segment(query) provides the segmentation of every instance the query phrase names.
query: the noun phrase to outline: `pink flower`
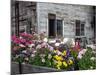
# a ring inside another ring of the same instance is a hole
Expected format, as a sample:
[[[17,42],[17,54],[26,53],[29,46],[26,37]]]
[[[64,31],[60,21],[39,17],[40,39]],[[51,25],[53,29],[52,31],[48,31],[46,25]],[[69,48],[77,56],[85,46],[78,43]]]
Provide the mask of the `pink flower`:
[[[21,33],[20,36],[28,38],[32,38],[32,35],[24,32],[25,33]]]
[[[28,45],[32,44],[32,41],[28,41],[25,43],[28,47]]]
[[[25,33],[20,33],[20,36],[24,37],[25,35],[26,37],[26,33],[24,32]]]
[[[25,43],[26,41],[26,39],[20,39],[21,44],[22,43]]]
[[[17,38],[16,39],[12,41],[16,44],[20,44],[20,40],[21,39]]]
[[[12,37],[12,41],[14,41],[17,37],[18,36],[14,35]]]

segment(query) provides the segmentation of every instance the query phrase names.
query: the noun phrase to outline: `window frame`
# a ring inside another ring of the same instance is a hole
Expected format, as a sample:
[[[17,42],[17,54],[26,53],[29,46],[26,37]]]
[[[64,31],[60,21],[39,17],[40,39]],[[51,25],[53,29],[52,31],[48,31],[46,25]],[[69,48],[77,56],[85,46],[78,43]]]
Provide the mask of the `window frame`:
[[[79,37],[77,36],[85,36],[85,21],[77,20],[75,20],[75,35],[75,36]],[[76,26],[76,21],[80,21],[80,24],[79,25],[81,26],[77,27]],[[76,30],[79,29],[79,34],[76,33],[77,31]],[[82,30],[82,25],[84,25],[83,28],[83,33]]]

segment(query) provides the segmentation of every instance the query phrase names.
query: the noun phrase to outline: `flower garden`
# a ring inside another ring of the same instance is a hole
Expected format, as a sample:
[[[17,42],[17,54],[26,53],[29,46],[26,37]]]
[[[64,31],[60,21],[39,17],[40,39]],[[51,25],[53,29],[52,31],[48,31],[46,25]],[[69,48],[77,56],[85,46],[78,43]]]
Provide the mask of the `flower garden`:
[[[86,49],[80,48],[82,47],[78,44],[75,44],[75,41],[73,39],[61,38],[59,39],[57,38],[53,40],[49,39],[45,36],[45,33],[38,34],[34,33],[32,34],[25,33],[21,33],[20,32],[19,37],[14,35],[12,36],[11,41],[11,48],[12,62],[20,62],[24,64],[28,64],[40,66],[40,67],[44,66],[50,68],[48,67],[53,68],[54,68],[60,71],[61,70],[66,70],[66,71],[70,70],[74,71],[72,70],[82,70],[95,69],[96,67],[96,51],[95,49],[91,47],[87,47]]]

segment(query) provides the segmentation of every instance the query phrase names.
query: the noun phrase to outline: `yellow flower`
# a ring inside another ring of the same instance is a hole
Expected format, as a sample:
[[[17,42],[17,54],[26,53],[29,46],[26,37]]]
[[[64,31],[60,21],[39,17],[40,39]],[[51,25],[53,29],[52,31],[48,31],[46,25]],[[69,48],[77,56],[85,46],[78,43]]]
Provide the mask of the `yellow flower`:
[[[73,63],[73,61],[69,59],[68,62],[69,65],[72,65]]]
[[[61,61],[57,61],[57,65],[56,66],[58,70],[59,70],[62,65],[62,62]]]
[[[58,52],[56,51],[58,50],[54,50],[54,53]]]
[[[66,56],[66,51],[63,51],[62,55],[65,56]]]
[[[62,62],[60,61],[56,62],[59,64],[56,65],[62,66]]]
[[[60,66],[58,65],[57,64],[57,69],[60,70]]]
[[[57,60],[62,60],[64,59],[60,56],[56,55],[53,57]]]
[[[66,62],[64,60],[63,64],[66,68],[68,66]]]

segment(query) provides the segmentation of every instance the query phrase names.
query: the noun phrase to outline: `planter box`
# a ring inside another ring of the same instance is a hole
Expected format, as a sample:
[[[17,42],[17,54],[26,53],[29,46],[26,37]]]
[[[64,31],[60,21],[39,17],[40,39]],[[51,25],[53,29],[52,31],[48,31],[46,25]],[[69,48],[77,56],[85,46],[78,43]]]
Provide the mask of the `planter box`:
[[[35,73],[39,73],[52,72],[58,72],[58,70],[53,68],[44,67],[38,66],[27,64],[22,64],[22,74]],[[11,75],[14,75],[19,74],[19,64],[16,62],[12,62],[11,65]]]

